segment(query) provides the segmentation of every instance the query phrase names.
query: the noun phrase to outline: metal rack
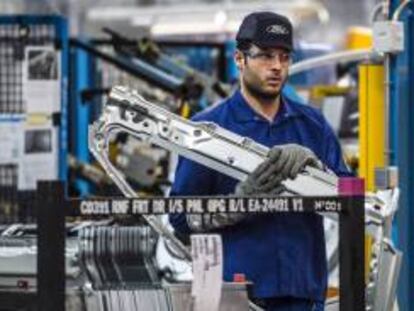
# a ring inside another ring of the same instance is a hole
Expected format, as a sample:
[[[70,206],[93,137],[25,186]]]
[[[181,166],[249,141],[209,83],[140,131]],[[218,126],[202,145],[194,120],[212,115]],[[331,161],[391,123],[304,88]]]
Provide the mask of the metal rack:
[[[236,199],[243,200],[246,207],[251,199],[260,204],[261,198],[241,198],[219,197],[194,198],[188,197],[134,199],[120,198],[82,200],[78,199],[67,200],[64,196],[63,184],[54,182],[43,182],[39,184],[36,202],[38,209],[38,285],[39,309],[44,310],[64,310],[65,302],[65,296],[64,247],[65,243],[64,226],[66,216],[88,219],[99,219],[106,218],[112,215],[141,215],[177,212],[177,210],[169,207],[182,206],[185,211],[194,213],[194,210],[189,210],[195,199],[199,201],[201,207],[197,212],[210,213],[219,212],[207,208],[218,198],[226,210],[230,211],[229,207],[230,201]],[[339,197],[278,197],[274,200],[282,200],[286,208],[278,210],[269,210],[255,211],[255,213],[300,212],[332,212],[339,213],[340,224],[339,229],[340,238],[339,242],[340,258],[340,311],[360,311],[365,310],[365,290],[364,263],[364,196],[355,185],[350,187],[348,179],[342,188],[343,195]],[[85,209],[85,205],[94,206],[94,204],[103,205],[107,207],[106,209]],[[112,208],[121,200],[126,208],[122,211]],[[164,202],[165,210],[159,210],[152,204],[157,200],[159,209],[159,201]],[[297,209],[298,199],[302,202],[303,209]],[[148,208],[143,209],[131,208],[144,205]]]

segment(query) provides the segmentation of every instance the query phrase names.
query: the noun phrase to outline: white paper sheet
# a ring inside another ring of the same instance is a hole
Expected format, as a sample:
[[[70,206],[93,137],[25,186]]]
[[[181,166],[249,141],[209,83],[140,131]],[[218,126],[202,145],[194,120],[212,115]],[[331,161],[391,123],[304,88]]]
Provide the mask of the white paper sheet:
[[[199,234],[191,236],[191,240],[193,261],[193,273],[194,275],[192,287],[193,309],[195,311],[219,311],[221,294],[223,282],[222,278],[223,272],[223,262],[222,243],[221,236],[216,234]]]
[[[18,190],[32,190],[36,189],[37,181],[42,180],[56,180],[58,177],[58,156],[57,129],[49,125],[28,125],[26,124],[20,136],[21,151],[18,167]]]
[[[26,106],[26,111],[28,114],[35,113],[44,113],[49,114],[60,111],[61,102],[60,85],[60,62],[60,52],[55,50],[54,46],[27,46],[25,50],[25,58],[23,62],[23,96]]]
[[[22,125],[24,121],[24,116],[20,115],[16,116],[9,116],[11,117],[2,116],[0,119],[0,164],[17,164],[19,159],[20,153],[20,149],[19,138],[21,134],[22,129]]]

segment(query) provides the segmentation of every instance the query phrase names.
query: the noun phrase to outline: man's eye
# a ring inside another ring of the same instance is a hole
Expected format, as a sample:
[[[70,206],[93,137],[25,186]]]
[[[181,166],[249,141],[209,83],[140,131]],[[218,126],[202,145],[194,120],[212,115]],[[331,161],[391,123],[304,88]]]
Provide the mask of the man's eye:
[[[291,56],[287,53],[282,53],[279,58],[282,62],[289,61],[290,57]]]
[[[262,58],[268,60],[272,60],[274,57],[272,54],[268,53],[265,53],[261,54]]]

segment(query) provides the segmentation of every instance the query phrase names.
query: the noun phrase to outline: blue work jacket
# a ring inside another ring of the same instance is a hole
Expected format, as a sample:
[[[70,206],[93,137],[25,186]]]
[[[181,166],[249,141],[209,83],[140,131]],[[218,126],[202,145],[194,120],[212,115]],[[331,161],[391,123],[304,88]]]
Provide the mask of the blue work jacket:
[[[244,273],[249,281],[253,281],[253,297],[281,297],[286,296],[324,300],[327,284],[327,269],[323,222],[321,216],[313,214],[275,214],[254,216],[236,225],[219,230],[222,236],[224,248],[224,280],[231,281],[235,273]],[[343,161],[340,146],[332,130],[320,112],[313,108],[299,103],[283,96],[280,108],[273,122],[268,121],[258,114],[247,104],[240,91],[236,91],[233,95],[221,103],[200,113],[193,118],[194,121],[210,121],[237,134],[248,137],[268,147],[285,144],[294,143],[308,147],[333,171],[338,175],[350,175]],[[212,170],[185,158],[180,158],[177,168],[171,195],[225,195],[234,192],[237,181],[216,171]],[[170,215],[170,222],[179,233],[188,234],[190,230],[183,214]]]

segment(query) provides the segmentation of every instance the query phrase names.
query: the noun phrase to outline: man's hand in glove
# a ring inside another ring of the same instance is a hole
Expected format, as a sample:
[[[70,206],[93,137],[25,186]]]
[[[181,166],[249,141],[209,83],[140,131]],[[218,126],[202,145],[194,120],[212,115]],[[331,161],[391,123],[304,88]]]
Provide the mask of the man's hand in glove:
[[[308,165],[323,169],[323,165],[311,150],[305,147],[295,144],[288,144],[274,147],[269,151],[268,159],[258,166],[248,177],[245,181],[239,183],[236,187],[235,195],[242,196],[279,194],[283,191],[283,187],[280,182],[288,178],[294,178]],[[208,231],[236,224],[246,218],[245,214],[231,213],[227,214],[221,213],[210,215],[199,215],[191,214],[187,215],[187,223],[193,231],[199,232]]]
[[[186,217],[187,223],[191,230],[195,232],[205,232],[217,229],[234,225],[246,218],[246,214],[236,213],[218,213],[216,214],[206,214],[202,215],[198,214],[187,214]],[[257,179],[264,171],[265,167],[269,167],[268,161],[270,160],[266,160],[255,169],[248,177],[245,181],[241,182],[236,186],[235,195],[240,196],[247,196],[257,194],[261,192],[257,184]]]
[[[254,186],[263,193],[272,194],[273,189],[283,180],[290,178],[294,179],[306,166],[310,166],[323,169],[323,164],[310,149],[296,144],[285,144],[287,145],[274,146],[269,152],[268,159],[261,164],[252,174],[253,182]]]

